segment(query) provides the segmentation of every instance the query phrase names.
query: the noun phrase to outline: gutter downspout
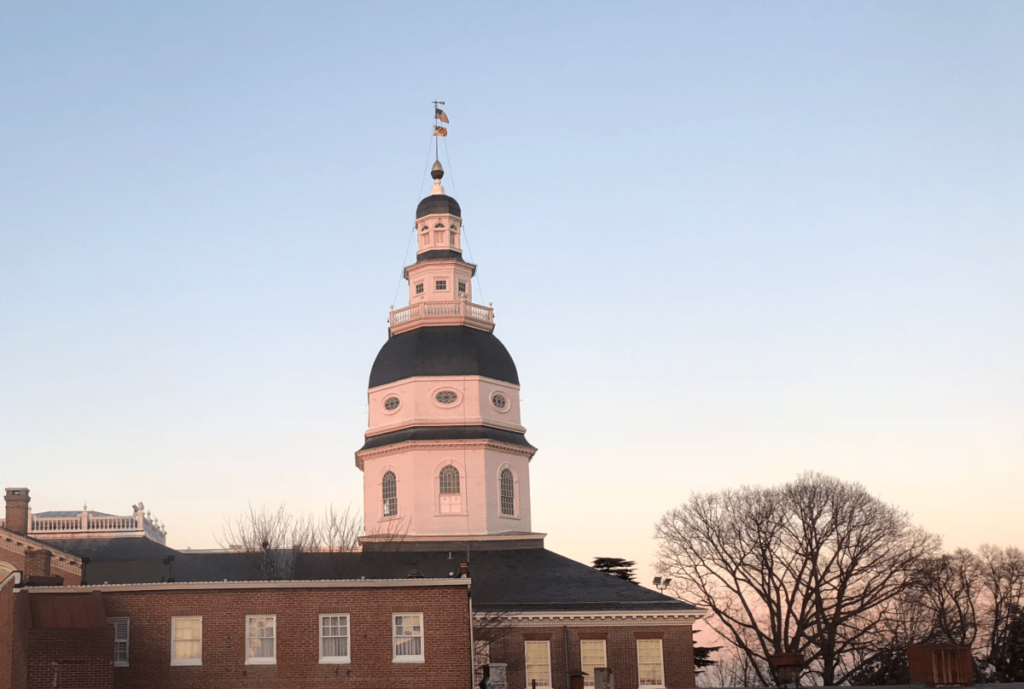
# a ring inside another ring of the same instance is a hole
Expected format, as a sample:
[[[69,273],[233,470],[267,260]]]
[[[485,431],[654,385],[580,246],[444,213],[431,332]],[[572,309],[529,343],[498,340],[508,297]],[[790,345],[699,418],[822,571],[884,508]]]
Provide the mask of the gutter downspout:
[[[474,616],[471,591],[471,578],[467,588],[467,594],[469,602],[469,623],[470,647],[469,651],[470,655],[470,662],[469,666],[470,672],[470,689],[474,689],[475,675],[475,649],[474,626]]]

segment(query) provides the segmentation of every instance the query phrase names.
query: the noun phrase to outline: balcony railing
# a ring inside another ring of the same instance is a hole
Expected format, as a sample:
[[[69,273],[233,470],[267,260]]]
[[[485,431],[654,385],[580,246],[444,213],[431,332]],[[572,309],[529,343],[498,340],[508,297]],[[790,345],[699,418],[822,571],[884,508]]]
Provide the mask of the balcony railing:
[[[493,307],[474,304],[468,301],[455,301],[453,302],[422,302],[400,309],[391,311],[389,321],[392,333],[401,332],[423,324],[422,321],[429,320],[438,325],[463,324],[489,331],[494,327]]]
[[[85,511],[77,515],[68,517],[39,517],[29,514],[28,536],[39,539],[101,538],[128,536],[145,536],[161,544],[166,544],[166,529],[141,509],[137,509],[133,515],[123,516],[101,516]],[[0,527],[6,527],[6,519],[0,519]]]

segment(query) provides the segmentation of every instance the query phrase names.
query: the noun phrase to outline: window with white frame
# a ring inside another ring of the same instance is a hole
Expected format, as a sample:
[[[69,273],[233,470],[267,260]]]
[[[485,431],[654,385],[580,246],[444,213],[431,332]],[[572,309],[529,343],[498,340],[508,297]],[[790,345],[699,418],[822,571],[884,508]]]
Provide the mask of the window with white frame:
[[[515,481],[512,471],[507,467],[502,469],[499,476],[500,504],[501,515],[508,516],[515,516]]]
[[[171,648],[171,665],[190,665],[197,666],[202,664],[202,617],[172,617]]]
[[[424,662],[423,625],[423,617],[421,613],[399,613],[393,615],[393,662]]]
[[[276,615],[247,615],[246,620],[246,664],[276,664]]]
[[[460,513],[462,509],[460,478],[460,472],[455,466],[449,465],[442,468],[439,475],[440,512],[444,514],[451,513]]]
[[[398,512],[397,487],[396,475],[391,470],[385,473],[382,482],[383,517],[392,517],[397,516]]]
[[[551,677],[550,642],[546,640],[540,641],[525,641],[525,654],[527,687],[532,688],[535,681],[537,687],[549,688],[552,686]]]
[[[320,622],[320,663],[325,664],[350,662],[350,643],[349,614],[321,614],[319,618]]]
[[[606,646],[605,640],[581,640],[580,644],[581,668],[584,673],[584,686],[595,686],[595,668],[602,667],[607,667]]]
[[[663,661],[662,639],[637,639],[637,646],[639,685],[643,687],[665,687]]]
[[[108,617],[107,622],[114,632],[114,667],[129,667],[129,617]]]

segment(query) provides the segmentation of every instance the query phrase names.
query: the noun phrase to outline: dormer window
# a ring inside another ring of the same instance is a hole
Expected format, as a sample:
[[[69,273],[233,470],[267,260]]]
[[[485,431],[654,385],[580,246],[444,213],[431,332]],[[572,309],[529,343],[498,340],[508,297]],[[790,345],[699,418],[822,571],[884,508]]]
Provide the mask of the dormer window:
[[[415,286],[415,293],[418,294],[423,294],[424,290],[424,284],[422,283],[417,283]]]
[[[435,280],[435,291],[447,291],[447,280]]]

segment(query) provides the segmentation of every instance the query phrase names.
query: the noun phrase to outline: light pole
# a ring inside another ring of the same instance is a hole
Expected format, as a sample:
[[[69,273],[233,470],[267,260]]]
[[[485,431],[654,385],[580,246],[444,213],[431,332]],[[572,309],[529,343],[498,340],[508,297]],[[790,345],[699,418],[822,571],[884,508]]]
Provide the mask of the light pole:
[[[653,584],[660,592],[664,594],[665,590],[669,587],[672,581],[672,578],[663,578],[658,576],[653,579]]]

